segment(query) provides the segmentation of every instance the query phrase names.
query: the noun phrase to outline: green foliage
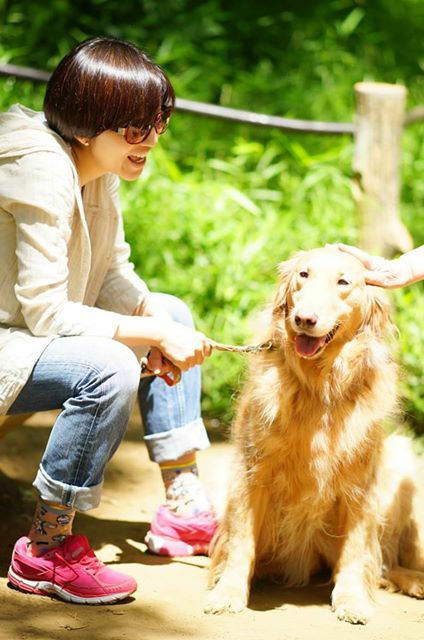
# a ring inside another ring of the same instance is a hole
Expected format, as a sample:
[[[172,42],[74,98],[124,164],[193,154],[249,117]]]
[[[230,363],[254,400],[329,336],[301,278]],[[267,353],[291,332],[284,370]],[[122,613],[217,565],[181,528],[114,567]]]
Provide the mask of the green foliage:
[[[240,343],[251,339],[250,316],[268,302],[274,288],[277,264],[293,252],[335,241],[357,242],[357,223],[351,183],[352,141],[349,137],[322,137],[294,134],[179,113],[174,114],[171,129],[152,153],[141,181],[121,185],[127,231],[136,268],[153,289],[179,294],[192,306],[199,328],[218,341]],[[0,60],[50,70],[74,43],[92,35],[115,35],[136,42],[166,68],[179,96],[272,114],[321,120],[353,120],[353,83],[364,79],[403,83],[409,88],[409,106],[424,103],[423,59],[424,6],[421,0],[314,0],[250,3],[234,3],[222,0],[163,0],[160,5],[152,0],[59,0],[44,4],[34,0],[0,0],[1,25]],[[422,284],[395,293],[396,321],[400,329],[399,357],[404,369],[403,389],[409,419],[417,431],[424,431],[424,386],[422,382],[424,301]],[[403,141],[403,165],[402,214],[416,245],[424,244],[424,125],[416,125],[406,130]],[[204,366],[204,410],[208,416],[227,420],[231,414],[233,397],[242,376],[244,359],[237,355],[215,353]],[[0,106],[4,108],[17,101],[41,109],[43,86],[11,79],[0,79]]]

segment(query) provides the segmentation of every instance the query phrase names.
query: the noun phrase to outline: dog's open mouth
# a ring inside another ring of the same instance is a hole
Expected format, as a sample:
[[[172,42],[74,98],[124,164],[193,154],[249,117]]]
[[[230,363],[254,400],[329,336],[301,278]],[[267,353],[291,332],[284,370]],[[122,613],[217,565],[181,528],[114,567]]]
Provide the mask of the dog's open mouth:
[[[294,341],[296,353],[301,357],[310,358],[318,354],[333,338],[339,327],[338,323],[330,332],[323,336],[316,337],[305,334],[297,334]]]

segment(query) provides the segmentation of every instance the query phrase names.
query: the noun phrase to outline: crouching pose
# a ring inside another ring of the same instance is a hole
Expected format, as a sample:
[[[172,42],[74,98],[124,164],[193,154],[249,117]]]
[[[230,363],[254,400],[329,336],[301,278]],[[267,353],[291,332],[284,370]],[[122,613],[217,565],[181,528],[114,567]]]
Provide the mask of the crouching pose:
[[[198,477],[195,453],[209,445],[200,413],[200,365],[212,348],[204,335],[195,330],[189,309],[178,298],[151,293],[130,264],[118,196],[119,178],[134,180],[140,176],[151,152],[166,129],[174,109],[175,93],[163,70],[132,44],[111,38],[95,38],[77,45],[59,64],[48,83],[43,114],[16,105],[0,118],[0,413],[9,415],[47,410],[60,409],[34,482],[39,496],[31,531],[16,543],[8,576],[16,588],[37,594],[52,593],[76,603],[103,603],[123,599],[137,589],[134,579],[103,565],[95,556],[85,536],[71,534],[75,512],[93,510],[100,502],[104,469],[122,439],[135,399],[139,400],[150,458],[161,466],[167,501],[158,509],[146,541],[152,552],[170,555],[205,553],[216,526],[215,517]],[[140,367],[132,348],[145,348],[148,370],[155,375],[140,380]],[[173,386],[179,369],[183,372],[181,382]]]

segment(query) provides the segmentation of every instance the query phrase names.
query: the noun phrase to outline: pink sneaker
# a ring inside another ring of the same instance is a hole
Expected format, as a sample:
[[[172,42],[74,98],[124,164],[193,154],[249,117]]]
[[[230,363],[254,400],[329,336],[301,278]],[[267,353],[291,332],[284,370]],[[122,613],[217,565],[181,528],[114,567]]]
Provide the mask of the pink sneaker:
[[[166,506],[160,506],[145,538],[146,544],[151,552],[159,555],[174,556],[208,555],[209,546],[218,525],[215,516],[212,511],[205,511],[188,518],[175,515]]]
[[[110,603],[124,599],[136,590],[137,584],[133,578],[115,571],[106,566],[96,557],[85,536],[81,535],[69,535],[61,545],[39,557],[29,555],[27,549],[28,537],[22,537],[16,543],[13,551],[11,564],[8,573],[8,578],[12,585],[23,591],[41,595],[55,594],[60,598],[67,601],[80,604],[97,604]]]

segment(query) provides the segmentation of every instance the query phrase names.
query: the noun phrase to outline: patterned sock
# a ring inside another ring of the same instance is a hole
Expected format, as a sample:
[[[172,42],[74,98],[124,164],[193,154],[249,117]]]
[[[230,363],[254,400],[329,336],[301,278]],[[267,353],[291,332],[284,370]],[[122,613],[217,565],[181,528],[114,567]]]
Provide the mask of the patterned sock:
[[[190,517],[197,514],[211,509],[211,505],[206,495],[198,476],[198,471],[195,456],[187,460],[180,464],[176,462],[160,464],[160,467],[166,495],[166,506],[177,515],[184,517]]]
[[[34,519],[28,537],[30,541],[27,546],[33,556],[39,556],[62,543],[66,537],[72,533],[72,524],[75,514],[75,510],[61,505],[39,499],[35,510]]]

